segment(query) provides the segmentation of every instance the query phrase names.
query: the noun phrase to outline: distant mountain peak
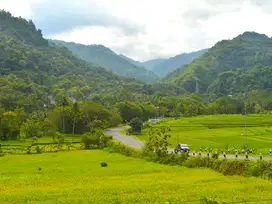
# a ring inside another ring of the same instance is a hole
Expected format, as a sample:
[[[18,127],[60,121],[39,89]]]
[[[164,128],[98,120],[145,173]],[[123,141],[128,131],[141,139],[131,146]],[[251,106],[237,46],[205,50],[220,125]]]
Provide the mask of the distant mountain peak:
[[[268,40],[270,39],[267,35],[258,33],[253,31],[247,31],[237,37],[238,38],[244,38],[255,39],[264,40]]]
[[[52,40],[52,42],[60,46],[68,48],[73,54],[82,59],[95,64],[99,65],[104,68],[111,71],[116,74],[127,77],[134,77],[138,79],[149,83],[153,83],[157,80],[157,76],[153,73],[140,66],[140,61],[138,65],[137,62],[132,60],[125,56],[117,54],[109,48],[103,45],[99,44],[85,45],[74,43],[68,43],[64,41],[58,41]]]
[[[154,73],[162,77],[163,77],[179,68],[184,66],[185,65],[190,63],[194,60],[199,57],[203,54],[208,51],[208,47],[207,49],[203,49],[198,51],[186,53],[182,53],[180,54],[163,61],[163,62],[155,66],[151,69]]]

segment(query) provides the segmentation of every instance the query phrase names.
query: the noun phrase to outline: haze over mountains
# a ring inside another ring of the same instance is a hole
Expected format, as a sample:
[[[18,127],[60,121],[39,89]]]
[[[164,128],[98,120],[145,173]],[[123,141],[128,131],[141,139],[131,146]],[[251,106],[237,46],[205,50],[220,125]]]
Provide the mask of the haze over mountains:
[[[84,60],[97,64],[111,71],[116,74],[123,76],[127,76],[134,77],[140,80],[150,83],[154,83],[158,78],[157,76],[162,77],[166,76],[169,73],[189,63],[200,56],[208,50],[204,49],[196,52],[188,53],[184,53],[168,59],[159,59],[161,58],[146,61],[144,62],[139,62],[121,54],[118,55],[108,48],[102,45],[87,45],[77,44],[72,42],[68,42],[57,40],[50,40],[55,44],[66,47],[75,55],[79,57]]]
[[[73,54],[82,59],[99,65],[112,72],[119,75],[124,76],[134,77],[140,80],[150,83],[154,83],[157,79],[157,77],[154,73],[134,64],[113,52],[112,50],[102,45],[87,45],[89,46],[74,43],[55,40],[51,40],[57,45],[67,47]]]

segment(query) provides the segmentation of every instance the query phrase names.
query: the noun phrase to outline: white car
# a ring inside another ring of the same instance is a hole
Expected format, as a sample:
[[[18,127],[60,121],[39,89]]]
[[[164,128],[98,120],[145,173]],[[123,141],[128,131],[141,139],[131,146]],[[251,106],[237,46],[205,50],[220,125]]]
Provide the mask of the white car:
[[[190,151],[190,149],[187,144],[179,144],[175,147],[174,152],[176,153],[181,152],[185,152],[185,153]]]

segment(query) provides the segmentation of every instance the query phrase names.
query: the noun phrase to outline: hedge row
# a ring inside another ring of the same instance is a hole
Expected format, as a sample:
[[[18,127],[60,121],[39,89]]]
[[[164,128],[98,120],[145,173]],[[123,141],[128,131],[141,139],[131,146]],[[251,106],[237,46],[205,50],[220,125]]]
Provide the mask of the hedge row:
[[[108,148],[104,149],[110,152],[120,153],[127,156],[135,157],[139,158],[143,158],[149,161],[155,162],[168,165],[177,165],[184,166],[190,168],[209,168],[221,173],[225,175],[232,175],[249,176],[260,177],[270,179],[272,179],[272,161],[263,161],[239,160],[221,159],[217,159],[209,157],[190,157],[186,154],[170,154],[162,156],[158,156],[151,152],[147,152],[129,147],[119,142],[113,141],[108,142]]]

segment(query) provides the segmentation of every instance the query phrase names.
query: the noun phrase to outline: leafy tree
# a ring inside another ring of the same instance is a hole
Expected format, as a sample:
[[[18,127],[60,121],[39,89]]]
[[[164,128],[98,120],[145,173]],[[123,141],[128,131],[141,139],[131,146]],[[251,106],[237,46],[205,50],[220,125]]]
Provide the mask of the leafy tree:
[[[151,127],[149,131],[149,135],[148,140],[145,146],[145,149],[148,151],[154,152],[155,154],[160,156],[164,155],[168,153],[168,151],[167,151],[170,145],[170,144],[168,141],[168,139],[172,136],[168,133],[172,130],[169,127],[163,126],[158,128]]]
[[[137,118],[133,118],[130,122],[129,124],[131,128],[132,132],[139,133],[142,131],[143,123],[140,119],[141,118],[135,117]]]
[[[142,118],[142,111],[140,107],[136,104],[131,102],[125,101],[127,102],[121,102],[117,104],[118,109],[119,109],[121,117],[122,117],[124,122],[126,121],[130,121],[134,118],[137,117]]]
[[[34,137],[38,137],[38,138],[43,136],[43,133],[41,124],[37,121],[30,119],[23,123],[23,124],[21,128],[23,133],[25,134],[25,137],[30,138]]]
[[[105,147],[107,143],[110,138],[105,136],[104,131],[100,129],[96,129],[92,132],[89,132],[84,134],[82,137],[82,141],[84,144],[86,149],[90,149],[92,147],[96,147],[101,148]]]

